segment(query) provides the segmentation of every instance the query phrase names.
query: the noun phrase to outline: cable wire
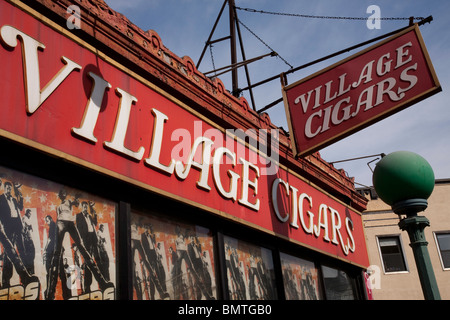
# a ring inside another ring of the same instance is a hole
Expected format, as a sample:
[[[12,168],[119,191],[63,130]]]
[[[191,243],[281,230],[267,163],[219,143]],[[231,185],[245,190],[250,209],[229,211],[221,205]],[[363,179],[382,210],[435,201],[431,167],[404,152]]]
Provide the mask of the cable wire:
[[[213,50],[212,51],[213,45],[211,44],[210,43],[209,48],[210,53],[212,64],[213,70],[216,70],[215,63],[214,59]],[[217,74],[215,71],[215,75],[217,78]]]
[[[313,15],[290,13],[273,12],[269,11],[259,10],[249,8],[235,7],[236,9],[240,10],[254,13],[269,14],[274,15],[287,16],[303,18],[321,19],[336,20],[366,20],[370,18],[366,17],[355,17],[335,16]],[[387,17],[371,18],[369,19],[378,20],[410,20],[410,17]],[[424,17],[411,17],[415,20],[419,21],[424,19]]]
[[[240,20],[238,19],[236,20],[245,28],[254,36],[272,52],[275,52],[278,57],[287,65],[292,69],[293,68],[295,68],[280,55],[274,50],[265,42],[248,27]]]

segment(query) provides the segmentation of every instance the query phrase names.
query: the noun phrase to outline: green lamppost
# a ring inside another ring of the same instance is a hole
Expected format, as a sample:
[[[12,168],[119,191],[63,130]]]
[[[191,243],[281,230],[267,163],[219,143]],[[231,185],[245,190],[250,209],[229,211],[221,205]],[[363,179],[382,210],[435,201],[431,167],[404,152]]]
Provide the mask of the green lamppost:
[[[388,154],[377,163],[373,173],[373,185],[379,197],[387,204],[391,206],[393,211],[400,216],[399,228],[408,232],[417,267],[420,280],[424,296],[426,300],[441,300],[440,295],[431,262],[427,247],[428,243],[425,238],[424,228],[430,225],[429,221],[426,217],[417,215],[417,213],[423,211],[427,208],[428,204],[427,200],[434,189],[435,179],[433,171],[429,164],[424,158],[417,154],[405,151],[399,151]]]

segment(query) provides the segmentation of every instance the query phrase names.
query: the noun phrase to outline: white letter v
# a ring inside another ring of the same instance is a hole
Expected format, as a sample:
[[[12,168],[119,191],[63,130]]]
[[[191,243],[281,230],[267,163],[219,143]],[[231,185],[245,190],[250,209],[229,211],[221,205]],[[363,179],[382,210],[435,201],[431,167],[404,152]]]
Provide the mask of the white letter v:
[[[81,66],[67,58],[63,56],[61,57],[62,61],[65,65],[41,91],[40,86],[40,78],[38,58],[38,48],[45,49],[45,45],[27,35],[21,31],[9,25],[6,25],[1,28],[0,34],[1,38],[9,47],[17,47],[17,38],[22,38],[22,48],[24,68],[24,78],[26,90],[26,104],[28,113],[33,114],[40,106],[73,70],[77,69],[81,70]]]

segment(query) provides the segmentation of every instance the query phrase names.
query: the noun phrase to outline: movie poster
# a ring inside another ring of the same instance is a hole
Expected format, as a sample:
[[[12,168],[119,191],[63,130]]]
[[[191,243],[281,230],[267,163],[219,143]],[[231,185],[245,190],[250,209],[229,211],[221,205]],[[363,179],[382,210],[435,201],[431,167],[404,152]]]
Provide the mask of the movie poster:
[[[214,252],[213,238],[210,230],[196,225],[180,223],[157,217],[133,213],[131,217],[131,244],[133,267],[133,300],[210,300],[217,299],[217,292],[215,275]]]
[[[272,254],[270,250],[257,246],[230,237],[224,236],[225,250],[225,254],[229,295],[231,300],[272,300],[277,298],[275,282],[275,278]]]
[[[281,253],[281,262],[286,300],[319,300],[320,298],[318,280],[318,271],[313,262],[298,258],[287,254]]]
[[[2,167],[0,169],[0,300],[24,300],[111,299],[115,299],[115,225],[116,207],[115,203],[75,189],[30,175]]]

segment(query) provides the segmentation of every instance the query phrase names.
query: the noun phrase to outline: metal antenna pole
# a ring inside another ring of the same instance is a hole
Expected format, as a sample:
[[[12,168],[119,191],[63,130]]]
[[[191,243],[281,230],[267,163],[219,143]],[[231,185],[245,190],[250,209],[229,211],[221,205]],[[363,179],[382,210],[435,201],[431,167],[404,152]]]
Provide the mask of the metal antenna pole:
[[[237,62],[236,36],[236,20],[234,8],[235,4],[234,0],[228,0],[229,10],[230,37],[231,62],[232,65],[236,64]],[[232,94],[237,97],[239,96],[238,87],[238,71],[236,67],[231,70],[232,74]]]
[[[222,15],[224,9],[228,1],[229,0],[225,0],[220,11],[218,16],[215,22],[212,30],[206,42],[203,50],[201,54],[198,62],[196,66],[197,70],[198,70],[199,67],[207,48],[211,43],[224,40],[225,39],[222,39],[215,41],[212,42],[211,39],[214,33],[218,23],[219,22]]]
[[[241,33],[240,31],[239,22],[237,15],[236,8],[233,8],[235,14],[237,31],[241,50],[241,53],[243,61],[247,61],[246,54],[245,55],[244,45]],[[248,86],[251,87],[250,74],[249,75],[248,65],[246,64],[245,63],[244,67]],[[252,106],[253,110],[257,111],[255,106],[256,106],[253,94],[253,90],[251,88],[249,91]],[[273,52],[269,54],[273,56]],[[243,91],[241,89],[238,94]]]

